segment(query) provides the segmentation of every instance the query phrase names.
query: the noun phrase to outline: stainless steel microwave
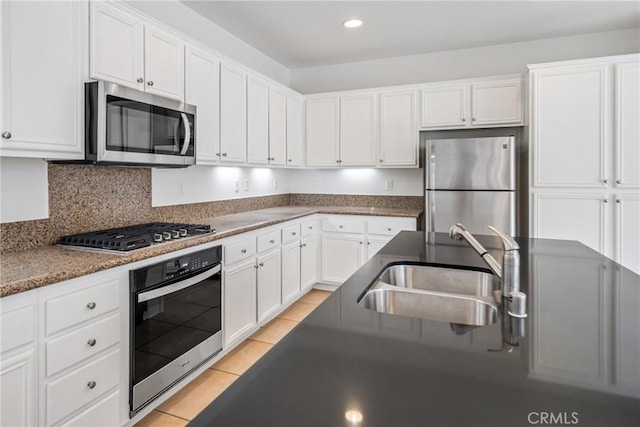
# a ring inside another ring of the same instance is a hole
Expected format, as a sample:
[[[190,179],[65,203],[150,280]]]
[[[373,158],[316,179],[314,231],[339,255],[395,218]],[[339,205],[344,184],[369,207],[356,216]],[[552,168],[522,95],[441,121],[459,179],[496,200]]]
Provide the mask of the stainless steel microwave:
[[[195,133],[196,107],[182,102],[152,95],[133,89],[102,81],[85,83],[85,158],[88,163],[110,165],[184,167],[195,164]]]

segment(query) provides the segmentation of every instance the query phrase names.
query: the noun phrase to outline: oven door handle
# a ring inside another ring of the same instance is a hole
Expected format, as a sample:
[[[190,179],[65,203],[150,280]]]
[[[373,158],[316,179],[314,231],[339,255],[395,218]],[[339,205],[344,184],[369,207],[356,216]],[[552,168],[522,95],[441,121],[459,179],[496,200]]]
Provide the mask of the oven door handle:
[[[180,153],[181,156],[185,156],[187,152],[191,142],[191,137],[190,124],[187,116],[185,113],[181,113],[182,120],[184,128],[185,134],[184,140],[181,152]]]
[[[161,287],[156,289],[138,294],[137,302],[139,303],[167,295],[194,285],[220,272],[222,266],[218,264],[210,270],[187,279],[168,286]]]

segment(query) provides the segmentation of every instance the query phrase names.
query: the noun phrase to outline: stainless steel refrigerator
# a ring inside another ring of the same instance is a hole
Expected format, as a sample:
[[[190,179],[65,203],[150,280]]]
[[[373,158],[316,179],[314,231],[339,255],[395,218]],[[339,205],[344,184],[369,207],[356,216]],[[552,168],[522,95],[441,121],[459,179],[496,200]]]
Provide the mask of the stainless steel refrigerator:
[[[425,204],[426,231],[434,231],[447,232],[452,224],[459,222],[464,224],[470,232],[480,234],[491,234],[486,227],[491,225],[510,235],[515,235],[516,223],[516,177],[516,144],[514,136],[426,140],[425,173],[426,193]]]

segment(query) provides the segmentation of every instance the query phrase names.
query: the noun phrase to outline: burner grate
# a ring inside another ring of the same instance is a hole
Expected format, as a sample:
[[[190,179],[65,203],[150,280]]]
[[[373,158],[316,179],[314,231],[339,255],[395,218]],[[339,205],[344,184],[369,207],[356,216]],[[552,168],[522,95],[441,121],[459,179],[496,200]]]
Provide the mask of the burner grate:
[[[60,245],[65,245],[89,248],[110,250],[124,252],[142,248],[150,246],[155,243],[160,243],[192,236],[214,232],[210,225],[202,225],[178,223],[165,223],[157,222],[125,227],[108,229],[93,232],[64,236],[60,240]]]

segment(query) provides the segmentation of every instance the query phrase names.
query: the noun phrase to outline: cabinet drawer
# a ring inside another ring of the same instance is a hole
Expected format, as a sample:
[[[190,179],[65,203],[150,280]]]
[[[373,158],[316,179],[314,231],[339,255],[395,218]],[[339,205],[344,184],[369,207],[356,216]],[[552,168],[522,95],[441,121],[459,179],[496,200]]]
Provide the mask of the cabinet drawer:
[[[300,224],[290,226],[282,228],[282,242],[284,243],[292,241],[297,240],[300,238]]]
[[[410,218],[394,218],[392,219],[369,220],[367,226],[368,234],[394,236],[402,230],[415,230],[415,220]]]
[[[316,219],[307,221],[301,223],[301,233],[302,237],[304,237],[312,235],[320,231],[320,221]]]
[[[119,418],[119,392],[116,391],[89,408],[72,419],[64,423],[65,426],[92,427],[113,426],[120,425]]]
[[[92,401],[118,385],[120,380],[119,363],[119,351],[116,350],[85,366],[57,380],[47,384],[46,391],[47,425],[53,424],[74,411]]]
[[[257,242],[258,252],[262,252],[276,247],[281,244],[280,234],[280,230],[276,230],[262,235],[257,238]]]
[[[36,336],[35,329],[35,305],[30,305],[2,313],[0,316],[0,329],[2,346],[0,351],[5,352],[34,341]]]
[[[85,322],[91,319],[115,309],[119,307],[119,283],[116,279],[105,283],[62,296],[47,300],[45,304],[46,310],[46,327],[47,335],[54,333],[72,325]]]
[[[359,219],[354,219],[346,218],[344,219],[335,217],[337,218],[327,218],[323,220],[322,225],[322,230],[326,232],[334,232],[351,233],[355,233],[360,234],[364,232],[364,221]]]
[[[225,265],[228,265],[240,261],[249,257],[256,254],[256,238],[251,238],[236,243],[225,246]]]
[[[119,342],[120,328],[120,314],[117,313],[107,318],[93,323],[55,339],[51,340],[46,343],[46,358],[47,376],[50,376]]]

